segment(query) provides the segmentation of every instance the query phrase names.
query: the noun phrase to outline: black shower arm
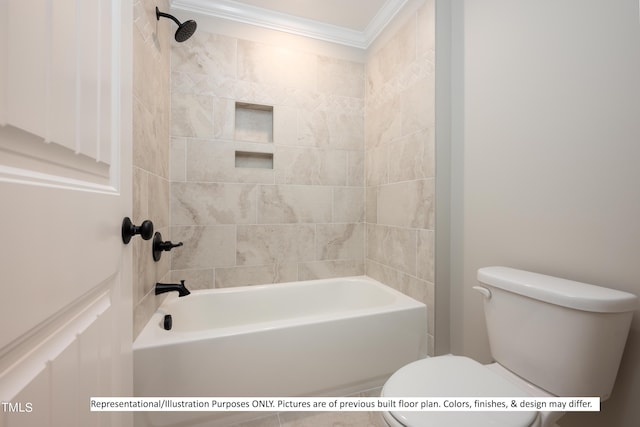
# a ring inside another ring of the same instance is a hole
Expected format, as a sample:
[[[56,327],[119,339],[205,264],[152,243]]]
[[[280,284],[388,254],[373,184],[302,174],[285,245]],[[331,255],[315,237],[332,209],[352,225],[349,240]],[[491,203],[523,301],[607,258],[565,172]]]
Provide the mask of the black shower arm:
[[[181,26],[181,22],[176,18],[173,16],[169,14],[165,13],[159,11],[158,7],[156,7],[156,17],[158,21],[161,18],[159,17],[164,17],[172,19],[178,26]]]

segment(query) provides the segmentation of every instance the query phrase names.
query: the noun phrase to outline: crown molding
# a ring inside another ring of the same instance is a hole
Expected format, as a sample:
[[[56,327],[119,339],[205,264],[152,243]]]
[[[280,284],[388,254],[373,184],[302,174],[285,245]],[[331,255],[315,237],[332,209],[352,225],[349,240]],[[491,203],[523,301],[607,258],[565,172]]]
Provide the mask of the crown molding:
[[[173,9],[215,17],[271,29],[362,49],[366,49],[404,6],[408,0],[388,0],[363,31],[359,31],[261,8],[231,0],[171,0],[171,8]]]

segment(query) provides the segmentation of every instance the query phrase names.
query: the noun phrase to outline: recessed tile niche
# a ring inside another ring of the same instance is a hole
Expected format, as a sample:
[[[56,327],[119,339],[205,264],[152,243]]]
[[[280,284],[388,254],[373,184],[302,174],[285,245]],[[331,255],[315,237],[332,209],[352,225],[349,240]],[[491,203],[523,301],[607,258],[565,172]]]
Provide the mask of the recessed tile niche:
[[[234,137],[236,141],[240,141],[258,143],[273,143],[273,107],[262,105],[237,102],[235,106],[235,132]],[[235,168],[254,168],[273,169],[273,152],[249,151],[235,151]]]
[[[252,168],[273,169],[273,153],[248,152],[244,151],[235,151],[235,168]]]
[[[237,102],[235,107],[235,139],[241,141],[268,143],[273,143],[273,106],[269,106]]]

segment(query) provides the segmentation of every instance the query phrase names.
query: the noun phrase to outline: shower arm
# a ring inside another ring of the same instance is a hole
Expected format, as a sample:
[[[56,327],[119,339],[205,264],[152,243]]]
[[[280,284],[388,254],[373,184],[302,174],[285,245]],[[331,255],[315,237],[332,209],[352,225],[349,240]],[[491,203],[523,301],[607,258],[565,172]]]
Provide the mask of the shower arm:
[[[165,13],[161,12],[157,6],[156,9],[156,17],[158,21],[161,18],[159,17],[164,17],[172,19],[178,26],[181,26],[181,22],[176,18],[172,15]]]

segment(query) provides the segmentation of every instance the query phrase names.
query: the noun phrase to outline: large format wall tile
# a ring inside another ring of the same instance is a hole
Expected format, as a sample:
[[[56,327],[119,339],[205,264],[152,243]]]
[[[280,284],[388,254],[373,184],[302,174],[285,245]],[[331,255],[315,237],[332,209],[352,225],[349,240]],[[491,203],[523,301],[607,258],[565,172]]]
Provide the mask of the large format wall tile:
[[[238,79],[263,85],[273,85],[284,86],[307,90],[316,90],[317,86],[316,78],[318,59],[316,55],[273,45],[242,40],[238,40]]]
[[[417,257],[416,251],[417,239],[417,234],[415,230],[410,229],[377,225],[371,224],[367,224],[367,258],[389,266],[398,270],[414,276],[416,275]]]
[[[415,60],[416,52],[416,30],[415,20],[411,19],[393,35],[391,39],[371,57],[367,65],[367,90],[374,91],[390,81],[395,79]]]
[[[434,266],[435,202],[435,140],[434,1],[427,0],[416,13],[409,17],[401,27],[387,30],[374,50],[368,53],[365,108],[365,165],[367,250],[365,268],[367,274],[425,303],[429,309],[428,332],[429,352],[433,351]]]
[[[265,224],[300,223],[323,223],[332,221],[332,191],[331,187],[313,186],[295,186],[281,185],[267,186],[261,185],[258,190],[258,222]]]
[[[325,148],[352,150],[358,150],[362,149],[364,142],[364,124],[362,114],[354,114],[338,113],[330,111],[320,111],[317,110],[308,112],[300,112],[298,120],[298,138],[297,145]]]
[[[435,136],[432,128],[426,128],[395,141],[390,146],[388,160],[388,176],[389,182],[396,182],[428,178],[435,176]]]
[[[348,158],[347,181],[348,186],[358,187],[362,188],[365,184],[365,154],[363,150],[351,150],[347,152]]]
[[[402,118],[401,114],[402,100],[396,95],[386,102],[378,104],[371,102],[367,105],[366,112],[366,122],[365,137],[367,149],[373,149],[390,142],[401,136],[402,126]]]
[[[275,160],[276,183],[281,184],[333,185],[334,186],[343,186],[347,184],[347,162],[348,154],[346,151],[291,147],[276,147]]]
[[[418,10],[417,17],[417,27],[418,31],[417,40],[417,49],[418,55],[423,55],[434,59],[435,53],[435,8],[434,6],[435,0],[426,0],[424,5]]]
[[[173,226],[171,232],[173,242],[183,242],[183,246],[172,250],[172,269],[178,270],[193,269],[204,269],[218,267],[231,266],[235,264],[235,226]]]
[[[173,225],[206,225],[252,223],[256,223],[256,186],[252,184],[204,183],[194,182],[174,182],[171,187],[171,197],[172,221]]]
[[[424,180],[408,181],[380,186],[378,190],[377,201],[377,219],[379,224],[389,225],[401,227],[427,229],[433,230],[435,225],[434,208],[434,178]]]
[[[366,160],[365,169],[366,173],[365,180],[367,186],[377,186],[388,183],[389,177],[389,165],[388,167],[389,159],[388,148],[385,144],[384,146],[374,148],[366,151],[365,156],[365,162]]]
[[[364,80],[365,76],[362,64],[355,62],[324,56],[318,57],[318,90],[324,93],[355,98],[364,99]]]
[[[210,96],[187,94],[181,94],[175,93],[172,97],[171,113],[172,121],[172,136],[207,138],[211,138],[214,136],[213,115],[213,104],[214,98]]]
[[[321,260],[359,260],[363,259],[364,251],[364,224],[318,224],[316,238],[316,259]]]
[[[418,260],[417,269],[417,277],[428,282],[433,283],[435,282],[435,270],[434,266],[435,254],[435,231],[431,230],[419,230],[418,233],[417,256]]]
[[[132,155],[133,171],[132,211],[130,215],[133,222],[138,225],[144,220],[150,219],[154,224],[155,230],[161,232],[165,240],[170,238],[169,188],[170,116],[170,48],[173,31],[171,22],[165,20],[156,23],[155,14],[155,5],[164,10],[169,8],[168,0],[136,0],[128,7],[133,7],[134,18],[133,29],[133,140]],[[153,293],[154,284],[169,277],[170,257],[165,257],[158,262],[154,262],[152,257],[151,242],[140,239],[135,239],[131,241],[133,256],[133,333],[134,339],[154,312],[160,301]]]
[[[333,222],[340,223],[357,223],[365,221],[365,194],[364,189],[361,185],[360,187],[335,187],[333,190]]]
[[[180,44],[179,47],[172,50],[172,71],[209,76],[218,76],[221,78],[228,78],[232,79],[236,77],[236,65],[237,39],[207,32],[199,29],[189,40],[189,42]]]
[[[402,125],[402,135],[406,135],[429,128],[433,128],[435,124],[435,84],[434,75],[430,74],[420,79],[405,90],[401,95],[403,101],[401,109]]]
[[[315,260],[315,254],[314,242],[315,238],[315,225],[237,225],[237,265],[262,265],[274,263],[279,264],[283,263]]]

